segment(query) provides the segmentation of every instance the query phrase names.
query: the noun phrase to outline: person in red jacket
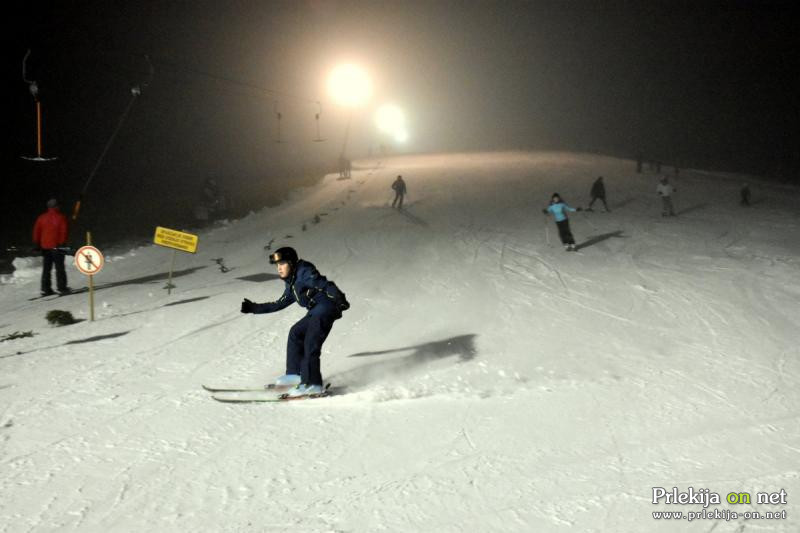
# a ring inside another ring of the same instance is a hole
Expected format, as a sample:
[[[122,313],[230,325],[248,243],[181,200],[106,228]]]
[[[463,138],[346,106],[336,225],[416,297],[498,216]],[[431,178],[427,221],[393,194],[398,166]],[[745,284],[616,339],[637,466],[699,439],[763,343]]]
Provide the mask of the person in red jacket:
[[[47,203],[47,211],[38,216],[33,231],[33,243],[41,250],[43,257],[43,267],[41,281],[41,296],[56,294],[52,289],[51,275],[52,267],[55,265],[57,289],[60,295],[68,294],[71,290],[67,285],[67,278],[64,264],[66,256],[57,248],[66,244],[68,233],[68,218],[58,209],[58,203],[56,199],[50,199]]]

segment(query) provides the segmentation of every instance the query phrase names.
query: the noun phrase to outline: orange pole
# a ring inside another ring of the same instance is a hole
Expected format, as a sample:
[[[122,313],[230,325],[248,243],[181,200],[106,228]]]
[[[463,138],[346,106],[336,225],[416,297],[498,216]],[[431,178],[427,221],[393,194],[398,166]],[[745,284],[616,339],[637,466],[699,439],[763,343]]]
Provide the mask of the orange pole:
[[[37,120],[37,155],[40,159],[42,155],[42,147],[41,124],[41,106],[40,101],[36,100]]]
[[[90,321],[94,321],[94,294],[93,275],[91,274],[88,276],[89,280],[89,292],[90,314]],[[87,245],[91,246],[92,242],[91,237],[91,233],[87,231],[86,237],[87,239]]]

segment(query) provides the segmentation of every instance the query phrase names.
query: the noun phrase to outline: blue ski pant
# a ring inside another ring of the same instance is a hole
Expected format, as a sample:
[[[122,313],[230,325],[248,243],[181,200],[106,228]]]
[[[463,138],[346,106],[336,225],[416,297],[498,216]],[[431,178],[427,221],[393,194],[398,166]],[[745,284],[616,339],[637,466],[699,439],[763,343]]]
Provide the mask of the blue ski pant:
[[[301,382],[308,385],[323,385],[320,364],[321,347],[331,330],[334,322],[338,317],[332,314],[311,315],[310,313],[293,325],[289,332],[287,348],[286,374],[296,374],[301,376]]]

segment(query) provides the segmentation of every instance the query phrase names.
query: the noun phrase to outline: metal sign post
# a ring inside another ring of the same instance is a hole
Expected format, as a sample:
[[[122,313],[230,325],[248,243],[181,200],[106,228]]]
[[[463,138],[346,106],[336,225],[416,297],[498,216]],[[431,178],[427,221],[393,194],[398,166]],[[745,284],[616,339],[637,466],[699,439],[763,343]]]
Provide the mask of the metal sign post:
[[[167,286],[168,291],[168,295],[171,295],[171,290],[174,286],[172,283],[172,276],[174,269],[175,259],[177,251],[173,249],[172,256],[171,260]]]
[[[87,245],[80,248],[75,252],[74,260],[76,268],[82,273],[88,276],[89,282],[90,321],[94,321],[94,295],[93,276],[103,268],[104,264],[104,259],[103,255],[98,249],[91,245],[91,233],[87,231]]]
[[[172,280],[176,254],[176,250],[192,253],[196,253],[198,241],[198,237],[195,235],[162,227],[156,227],[154,238],[154,243],[161,246],[173,249],[170,266],[167,287],[169,295],[173,287]]]

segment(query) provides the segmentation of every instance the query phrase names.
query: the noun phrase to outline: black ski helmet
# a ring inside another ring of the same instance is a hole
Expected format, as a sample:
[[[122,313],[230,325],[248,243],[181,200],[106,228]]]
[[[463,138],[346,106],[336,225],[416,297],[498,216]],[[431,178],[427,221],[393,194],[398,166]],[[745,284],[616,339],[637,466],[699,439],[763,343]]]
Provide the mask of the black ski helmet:
[[[280,262],[288,262],[294,266],[298,261],[298,257],[297,253],[293,248],[289,247],[281,247],[273,253],[269,255],[269,260],[270,264],[276,264]]]

